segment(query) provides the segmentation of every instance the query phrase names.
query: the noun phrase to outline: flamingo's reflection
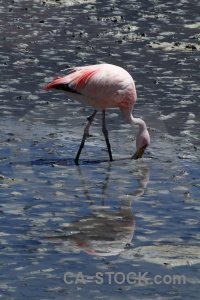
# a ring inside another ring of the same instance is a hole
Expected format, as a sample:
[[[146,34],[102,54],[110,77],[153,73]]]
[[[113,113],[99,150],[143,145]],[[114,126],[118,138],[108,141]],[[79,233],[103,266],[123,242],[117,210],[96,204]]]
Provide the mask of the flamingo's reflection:
[[[135,225],[135,221],[131,206],[132,200],[139,197],[143,194],[149,179],[149,170],[146,164],[139,162],[137,164],[139,175],[137,176],[138,186],[129,196],[124,195],[120,200],[120,204],[118,209],[105,206],[105,202],[110,199],[105,199],[105,192],[109,185],[110,171],[110,165],[108,168],[106,175],[105,180],[102,184],[101,199],[101,205],[97,206],[91,198],[89,191],[85,183],[84,177],[82,174],[80,165],[77,167],[82,184],[85,196],[90,202],[90,213],[81,217],[77,220],[72,222],[67,226],[63,228],[50,237],[50,239],[60,250],[68,252],[76,252],[81,250],[91,255],[108,256],[119,254],[132,240],[134,233]]]

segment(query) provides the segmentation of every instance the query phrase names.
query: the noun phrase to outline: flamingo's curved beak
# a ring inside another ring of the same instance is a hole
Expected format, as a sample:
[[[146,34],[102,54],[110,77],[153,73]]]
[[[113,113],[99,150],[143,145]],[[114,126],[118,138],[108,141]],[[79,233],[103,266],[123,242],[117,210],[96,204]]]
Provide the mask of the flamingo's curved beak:
[[[135,159],[135,160],[142,157],[142,156],[144,152],[147,147],[147,144],[138,149],[137,150],[133,156],[132,155],[131,159]]]

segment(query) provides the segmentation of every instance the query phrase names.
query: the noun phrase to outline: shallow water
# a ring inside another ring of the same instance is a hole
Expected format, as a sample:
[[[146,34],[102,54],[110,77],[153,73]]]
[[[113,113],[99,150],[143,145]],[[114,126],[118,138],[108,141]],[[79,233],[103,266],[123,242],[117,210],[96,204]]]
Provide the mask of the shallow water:
[[[0,218],[1,229],[0,234],[1,271],[0,296],[4,299],[122,299],[197,299],[199,294],[199,267],[200,261],[199,240],[200,174],[199,170],[200,124],[199,85],[199,21],[200,6],[199,1],[163,1],[107,1],[106,5],[100,1],[28,1],[1,2],[0,19],[1,45],[0,54],[2,75],[0,93],[1,112],[0,153]],[[148,125],[151,137],[151,145],[147,150],[142,160],[134,161],[129,159],[134,152],[136,132],[122,121],[119,110],[110,110],[107,114],[107,124],[114,160],[110,164],[101,132],[101,114],[97,115],[80,160],[80,166],[75,166],[73,161],[81,138],[84,125],[92,109],[82,107],[56,92],[45,92],[40,89],[56,75],[62,75],[68,66],[93,64],[100,62],[107,62],[122,66],[130,72],[136,81],[138,98],[133,115],[142,117]],[[179,283],[176,275],[182,276]]]

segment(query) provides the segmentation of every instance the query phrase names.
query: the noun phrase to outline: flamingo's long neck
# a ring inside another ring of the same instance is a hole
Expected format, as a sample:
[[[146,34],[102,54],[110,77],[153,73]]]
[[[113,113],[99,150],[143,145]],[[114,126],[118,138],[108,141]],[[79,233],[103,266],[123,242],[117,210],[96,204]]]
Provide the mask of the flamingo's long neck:
[[[125,108],[127,109],[122,109],[122,111],[125,121],[130,124],[137,125],[139,128],[136,138],[136,148],[139,150],[144,147],[145,147],[144,150],[150,143],[150,137],[148,132],[147,127],[145,123],[142,119],[138,118],[134,118],[132,114],[132,108]],[[141,157],[136,151],[136,156],[137,158]],[[142,151],[142,153],[141,156],[143,153]],[[134,156],[135,158],[135,155]]]
[[[132,114],[132,108],[128,109],[121,109],[122,113],[126,123],[136,125],[139,127],[139,132],[141,132],[147,129],[146,124],[142,119],[138,118],[134,118]]]

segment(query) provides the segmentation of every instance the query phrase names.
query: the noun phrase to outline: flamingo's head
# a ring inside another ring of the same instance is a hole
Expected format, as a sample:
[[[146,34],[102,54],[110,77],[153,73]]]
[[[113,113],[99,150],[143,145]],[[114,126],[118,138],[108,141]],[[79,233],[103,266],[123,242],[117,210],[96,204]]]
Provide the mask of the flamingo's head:
[[[137,149],[135,153],[132,157],[132,159],[136,159],[141,158],[145,150],[150,144],[150,136],[148,131],[146,127],[145,129],[141,130],[139,130],[136,140],[136,145]]]

